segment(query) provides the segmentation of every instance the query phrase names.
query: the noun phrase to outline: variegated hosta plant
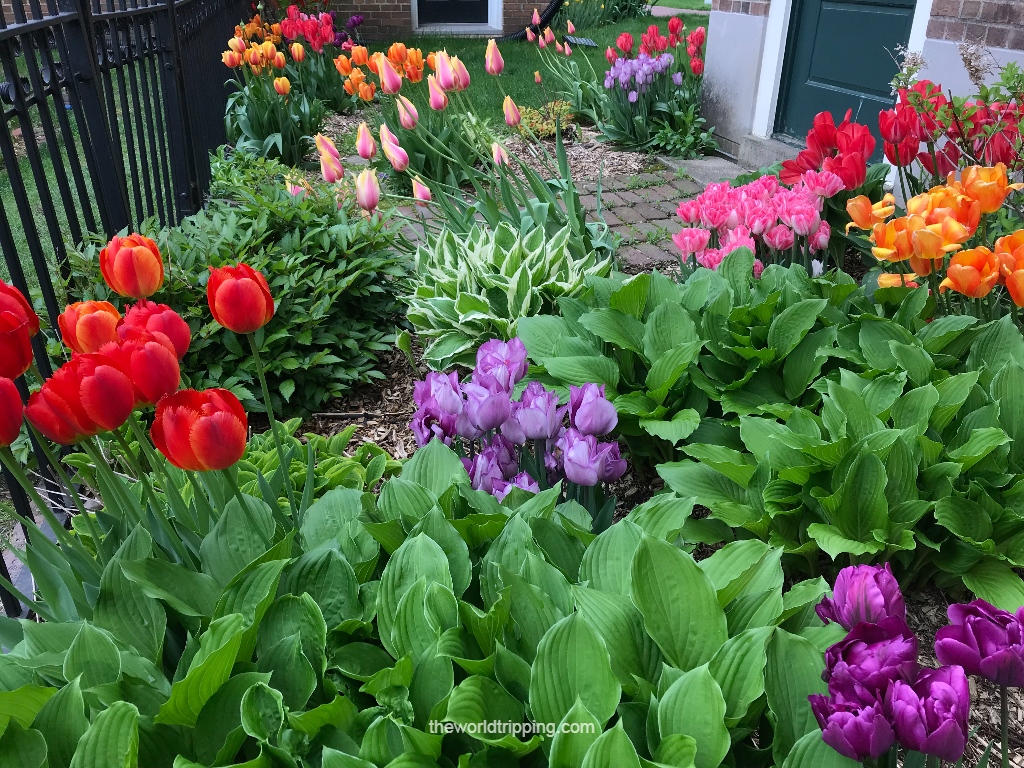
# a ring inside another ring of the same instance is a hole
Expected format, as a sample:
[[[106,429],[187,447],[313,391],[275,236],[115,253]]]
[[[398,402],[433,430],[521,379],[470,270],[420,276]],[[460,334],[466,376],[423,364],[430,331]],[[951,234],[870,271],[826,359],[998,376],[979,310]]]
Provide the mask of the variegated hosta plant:
[[[586,276],[609,276],[612,266],[610,258],[600,259],[593,251],[582,258],[574,258],[568,247],[570,229],[564,228],[549,238],[538,227],[524,237],[504,222],[494,229],[476,228],[465,237],[445,230],[433,243],[419,248],[413,278],[414,292],[407,300],[409,305],[408,318],[420,336],[428,341],[424,357],[434,369],[446,369],[453,365],[473,366],[475,351],[482,339],[497,337],[507,340],[515,336],[520,318],[556,312],[555,301],[561,297],[579,297],[586,289]]]

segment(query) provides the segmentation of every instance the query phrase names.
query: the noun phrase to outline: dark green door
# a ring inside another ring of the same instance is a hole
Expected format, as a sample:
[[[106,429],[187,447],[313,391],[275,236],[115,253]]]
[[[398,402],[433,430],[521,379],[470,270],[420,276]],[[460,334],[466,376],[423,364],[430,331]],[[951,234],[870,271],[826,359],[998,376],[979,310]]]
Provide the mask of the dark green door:
[[[830,111],[838,124],[848,109],[852,109],[854,120],[869,125],[878,138],[878,111],[892,107],[895,100],[889,84],[899,69],[893,58],[896,47],[908,42],[916,0],[794,0],[775,131],[803,141],[816,113]]]
[[[443,23],[488,23],[488,0],[418,0],[418,20],[420,24]]]

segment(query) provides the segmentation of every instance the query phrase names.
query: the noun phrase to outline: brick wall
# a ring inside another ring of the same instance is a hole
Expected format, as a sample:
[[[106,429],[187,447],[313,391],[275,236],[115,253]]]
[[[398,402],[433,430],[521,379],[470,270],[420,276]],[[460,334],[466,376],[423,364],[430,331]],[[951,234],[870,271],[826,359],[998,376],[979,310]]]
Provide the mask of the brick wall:
[[[712,0],[712,10],[756,16],[767,16],[771,0]]]
[[[337,24],[342,27],[351,14],[359,14],[364,16],[364,23],[359,29],[360,36],[368,40],[385,41],[400,39],[408,39],[412,33],[411,0],[334,0],[330,7],[337,12]]]
[[[504,0],[503,7],[503,34],[510,34],[523,29],[530,23],[534,7],[541,11],[548,5],[547,0],[536,0],[536,2],[523,2],[519,0]]]
[[[959,42],[963,41],[981,43],[994,48],[1005,48],[1024,51],[1024,0],[933,0],[932,10],[927,32],[929,38]]]

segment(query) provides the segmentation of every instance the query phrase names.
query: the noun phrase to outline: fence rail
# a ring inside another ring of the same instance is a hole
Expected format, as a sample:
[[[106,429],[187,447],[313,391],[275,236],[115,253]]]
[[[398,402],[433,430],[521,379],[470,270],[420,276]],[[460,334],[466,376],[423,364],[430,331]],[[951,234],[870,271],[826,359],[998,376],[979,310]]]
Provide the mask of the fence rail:
[[[57,291],[69,278],[68,243],[79,243],[87,232],[101,230],[109,235],[151,216],[171,225],[199,209],[210,181],[209,152],[226,141],[223,118],[228,93],[219,56],[233,26],[248,16],[248,0],[0,0],[0,196],[0,245],[7,279],[25,294],[41,297],[45,331],[33,339],[36,361],[44,376],[53,370],[46,351],[47,332],[52,339],[63,303],[77,298]],[[41,484],[51,499],[61,493],[41,452],[35,446]],[[19,516],[31,516],[29,501],[5,470],[4,480]],[[7,616],[24,615],[27,609],[12,594],[0,588],[0,601]],[[0,576],[10,580],[6,562],[0,557]],[[17,382],[24,398],[29,394],[23,380]]]

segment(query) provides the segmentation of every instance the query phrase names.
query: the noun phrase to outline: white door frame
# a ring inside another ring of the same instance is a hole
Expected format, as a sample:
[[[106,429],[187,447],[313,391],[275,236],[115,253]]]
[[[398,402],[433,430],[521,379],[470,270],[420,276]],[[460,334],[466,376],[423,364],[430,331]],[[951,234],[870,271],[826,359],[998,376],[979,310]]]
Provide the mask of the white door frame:
[[[420,24],[418,17],[418,0],[411,0],[411,18],[413,32],[417,34],[428,34],[441,33],[475,35],[486,35],[501,36],[503,29],[503,0],[488,0],[488,21],[484,23],[452,23]]]

